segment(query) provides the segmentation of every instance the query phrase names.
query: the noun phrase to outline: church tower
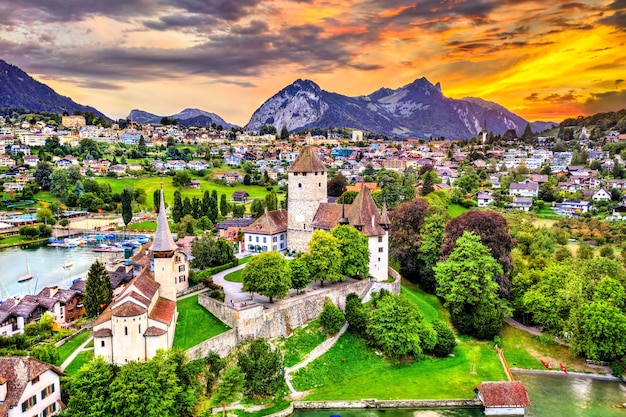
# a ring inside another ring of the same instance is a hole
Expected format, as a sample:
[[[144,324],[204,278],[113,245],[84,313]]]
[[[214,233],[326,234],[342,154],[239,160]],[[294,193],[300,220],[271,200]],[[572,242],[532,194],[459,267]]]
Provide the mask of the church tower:
[[[327,170],[324,164],[310,145],[306,145],[288,170],[288,220],[287,241],[289,249],[303,252],[308,250],[308,244],[313,231],[311,224],[320,204],[327,203]]]
[[[153,270],[154,280],[160,284],[160,296],[169,300],[176,301],[176,295],[177,289],[176,287],[177,273],[174,260],[175,252],[178,248],[173,239],[169,226],[166,215],[163,190],[161,188],[160,195],[160,207],[157,219],[157,226],[153,242],[150,248],[153,256],[154,269]]]

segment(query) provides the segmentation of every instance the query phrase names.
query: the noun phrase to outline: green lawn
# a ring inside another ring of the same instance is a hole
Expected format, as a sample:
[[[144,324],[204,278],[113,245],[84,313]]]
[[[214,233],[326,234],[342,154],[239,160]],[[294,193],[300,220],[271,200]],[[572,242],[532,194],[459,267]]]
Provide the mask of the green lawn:
[[[284,355],[284,361],[285,367],[290,367],[300,362],[316,347],[327,339],[327,335],[321,328],[320,320],[316,319],[308,324],[305,328],[297,328],[289,338],[283,338],[279,339],[278,344]]]
[[[468,209],[460,205],[456,204],[450,204],[447,208],[451,217],[455,218],[463,214],[468,211]]]
[[[156,221],[148,220],[144,221],[134,223],[130,223],[127,228],[128,230],[135,231],[155,231],[156,229],[156,225],[157,225]]]
[[[243,269],[239,269],[241,270],[234,271],[226,275],[224,278],[226,281],[242,283],[242,273]]]
[[[44,242],[48,240],[47,238],[42,238],[32,239],[26,238],[23,236],[18,235],[14,236],[10,236],[5,238],[0,239],[0,248],[5,247],[37,243]]]
[[[162,182],[166,202],[171,205],[173,201],[173,195],[177,188],[172,185],[172,178],[168,176],[162,177],[130,178],[98,178],[97,181],[108,183],[111,187],[113,193],[121,193],[126,185],[136,188],[142,188],[146,191],[147,199],[145,208],[151,210],[153,205],[152,196],[154,191],[159,189]],[[221,185],[201,179],[201,189],[184,188],[178,189],[181,193],[182,198],[189,197],[190,199],[196,196],[201,198],[205,190],[209,191],[216,190],[219,195],[226,194],[230,201],[235,190],[244,190],[248,192],[250,201],[254,198],[263,198],[267,193],[266,187],[254,185],[246,186],[242,184],[236,184],[232,187],[227,185]]]
[[[204,308],[198,304],[198,295],[177,301],[177,306],[179,315],[177,321],[174,341],[173,345],[182,349],[187,349],[228,330],[228,327]]]
[[[481,342],[465,337],[460,340],[453,357],[444,358],[428,357],[421,361],[409,363],[392,363],[377,354],[361,339],[355,336],[350,332],[346,332],[328,352],[305,368],[298,371],[293,378],[295,388],[299,391],[310,390],[307,400],[354,400],[366,398],[389,399],[439,399],[474,398],[473,388],[482,381],[505,380],[506,376],[494,350],[492,342]],[[425,293],[412,284],[403,284],[402,295],[418,308],[427,321],[446,318],[446,313],[436,297]],[[471,372],[472,364],[475,364],[475,371]]]
[[[56,365],[60,365],[83,343],[90,337],[92,333],[90,330],[86,330],[58,348],[60,358]]]
[[[554,210],[550,207],[545,207],[541,209],[540,209],[537,215],[538,218],[545,219],[557,220],[562,218],[563,216],[560,215],[554,212]]]
[[[73,361],[66,367],[65,371],[68,376],[72,376],[76,374],[80,369],[82,365],[90,361],[94,358],[94,350],[88,350],[79,353]]]

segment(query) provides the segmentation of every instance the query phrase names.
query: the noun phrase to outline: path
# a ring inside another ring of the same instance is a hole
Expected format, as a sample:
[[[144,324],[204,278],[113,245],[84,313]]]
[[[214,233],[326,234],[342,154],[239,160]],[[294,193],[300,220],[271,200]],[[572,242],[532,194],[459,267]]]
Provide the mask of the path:
[[[92,349],[94,348],[90,348],[86,349],[85,347],[93,338],[93,336],[90,336],[87,340],[76,349],[75,349],[69,357],[61,364],[60,368],[64,370],[76,357],[80,352]]]
[[[528,333],[532,335],[540,337],[543,333],[536,328],[527,326],[520,323],[512,318],[504,318],[505,323],[506,323],[513,327]],[[568,344],[556,337],[554,339],[555,342],[564,346],[568,346]]]
[[[291,367],[285,369],[285,379],[292,396],[298,394],[298,393],[293,386],[291,380],[291,373],[292,373],[306,366],[325,353],[336,343],[339,338],[348,328],[348,323],[346,322],[337,334],[323,342],[311,351],[304,360]]]
[[[235,300],[250,299],[250,294],[242,291],[242,283],[226,281],[225,276],[235,271],[245,268],[246,264],[242,264],[237,266],[215,274],[213,276],[213,283],[220,285],[224,288],[225,300]]]

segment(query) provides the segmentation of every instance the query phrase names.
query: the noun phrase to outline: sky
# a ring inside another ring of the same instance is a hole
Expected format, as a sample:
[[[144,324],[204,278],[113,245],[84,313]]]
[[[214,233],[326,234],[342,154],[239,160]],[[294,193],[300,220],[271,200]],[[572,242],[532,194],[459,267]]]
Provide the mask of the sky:
[[[135,107],[159,115],[172,115],[189,106],[216,113],[230,123],[245,125],[261,103],[297,79],[310,79],[326,90],[350,96],[367,95],[383,87],[396,89],[421,77],[440,83],[445,96],[455,98],[471,96],[495,101],[530,121],[558,121],[570,117],[626,108],[626,0],[569,1],[481,0],[251,0],[22,0],[0,2],[0,57],[78,103],[91,105],[114,119],[125,118]]]

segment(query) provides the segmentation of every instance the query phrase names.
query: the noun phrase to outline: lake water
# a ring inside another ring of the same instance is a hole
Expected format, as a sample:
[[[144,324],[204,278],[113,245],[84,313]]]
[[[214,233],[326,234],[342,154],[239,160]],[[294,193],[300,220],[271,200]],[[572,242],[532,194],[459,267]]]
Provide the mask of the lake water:
[[[95,260],[106,262],[118,257],[123,257],[124,253],[98,253],[92,251],[93,246],[80,246],[72,249],[52,247],[45,245],[34,245],[27,249],[16,247],[8,248],[0,251],[0,299],[21,295],[38,293],[43,287],[57,285],[61,288],[69,288],[74,280],[78,278],[86,278],[87,272]],[[27,263],[31,274],[35,277],[27,282],[17,282],[18,277],[26,274]],[[69,269],[63,269],[63,265],[67,260],[75,264]]]
[[[626,409],[613,407],[626,402],[626,387],[625,383],[574,377],[539,375],[515,374],[515,379],[523,382],[528,391],[532,405],[526,409],[525,417],[622,417],[626,416]],[[293,415],[297,417],[329,417],[334,414],[343,417],[472,417],[483,416],[482,409],[421,410],[410,409],[361,409],[357,410],[336,410],[310,411],[298,410]]]

